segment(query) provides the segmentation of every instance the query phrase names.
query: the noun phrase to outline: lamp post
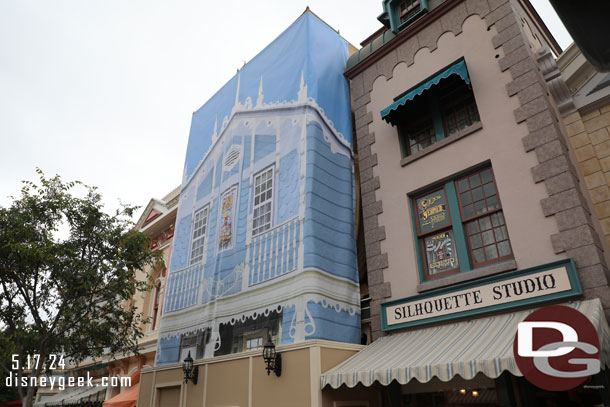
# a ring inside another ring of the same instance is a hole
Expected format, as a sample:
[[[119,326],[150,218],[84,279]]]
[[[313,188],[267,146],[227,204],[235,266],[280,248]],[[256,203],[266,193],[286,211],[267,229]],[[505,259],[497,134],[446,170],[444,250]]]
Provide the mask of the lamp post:
[[[266,365],[266,369],[268,376],[272,370],[278,377],[281,375],[281,354],[277,353],[274,344],[269,336],[267,343],[264,345],[263,352],[263,358]]]
[[[183,367],[185,382],[186,384],[190,379],[196,386],[198,377],[198,366],[193,366],[193,360],[189,350],[187,357],[184,359],[182,367]]]

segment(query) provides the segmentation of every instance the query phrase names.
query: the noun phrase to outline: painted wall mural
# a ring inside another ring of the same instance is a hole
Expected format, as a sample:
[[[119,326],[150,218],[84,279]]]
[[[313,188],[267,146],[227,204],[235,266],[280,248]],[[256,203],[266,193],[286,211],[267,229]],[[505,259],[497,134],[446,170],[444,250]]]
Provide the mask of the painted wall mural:
[[[351,118],[349,88],[343,72],[348,55],[348,45],[336,32],[310,12],[306,12],[242,69],[193,115],[188,145],[164,306],[157,355],[157,364],[177,363],[189,352],[200,359],[231,353],[259,349],[269,336],[276,344],[287,344],[313,339],[322,339],[358,343],[360,339],[359,290],[355,238],[355,205]]]

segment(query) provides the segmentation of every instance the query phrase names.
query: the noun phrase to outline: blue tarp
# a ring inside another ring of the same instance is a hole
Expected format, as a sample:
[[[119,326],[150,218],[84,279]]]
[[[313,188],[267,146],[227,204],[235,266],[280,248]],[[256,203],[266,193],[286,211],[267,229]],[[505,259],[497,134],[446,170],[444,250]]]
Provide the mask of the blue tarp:
[[[389,122],[390,118],[388,116],[393,112],[397,110],[411,100],[416,96],[420,95],[425,91],[436,85],[442,80],[454,74],[458,75],[463,79],[466,84],[470,85],[470,80],[465,60],[462,58],[438,72],[410,90],[396,100],[390,105],[381,111],[381,118]]]

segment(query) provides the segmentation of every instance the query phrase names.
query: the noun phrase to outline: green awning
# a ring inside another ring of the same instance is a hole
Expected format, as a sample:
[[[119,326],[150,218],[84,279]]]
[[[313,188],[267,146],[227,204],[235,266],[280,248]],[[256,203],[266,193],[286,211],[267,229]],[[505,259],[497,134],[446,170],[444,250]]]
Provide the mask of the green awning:
[[[464,82],[468,85],[471,83],[465,61],[462,57],[460,59],[438,72],[397,98],[393,103],[381,111],[381,118],[389,122],[391,118],[387,117],[393,112],[397,110],[411,100],[416,96],[420,95],[425,91],[436,85],[443,79],[455,74],[461,77]]]

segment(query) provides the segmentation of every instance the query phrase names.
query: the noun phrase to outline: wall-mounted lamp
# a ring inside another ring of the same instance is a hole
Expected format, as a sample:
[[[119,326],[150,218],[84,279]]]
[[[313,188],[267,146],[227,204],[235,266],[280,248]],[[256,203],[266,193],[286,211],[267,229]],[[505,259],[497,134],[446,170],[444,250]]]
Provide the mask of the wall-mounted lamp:
[[[182,367],[183,367],[185,382],[186,384],[190,379],[196,386],[198,377],[198,366],[193,366],[193,360],[189,350],[187,357],[184,359]]]
[[[281,360],[281,354],[277,353],[274,344],[269,336],[267,343],[264,345],[263,352],[263,356],[266,366],[268,376],[272,370],[278,377],[281,375],[281,367],[282,369]]]

